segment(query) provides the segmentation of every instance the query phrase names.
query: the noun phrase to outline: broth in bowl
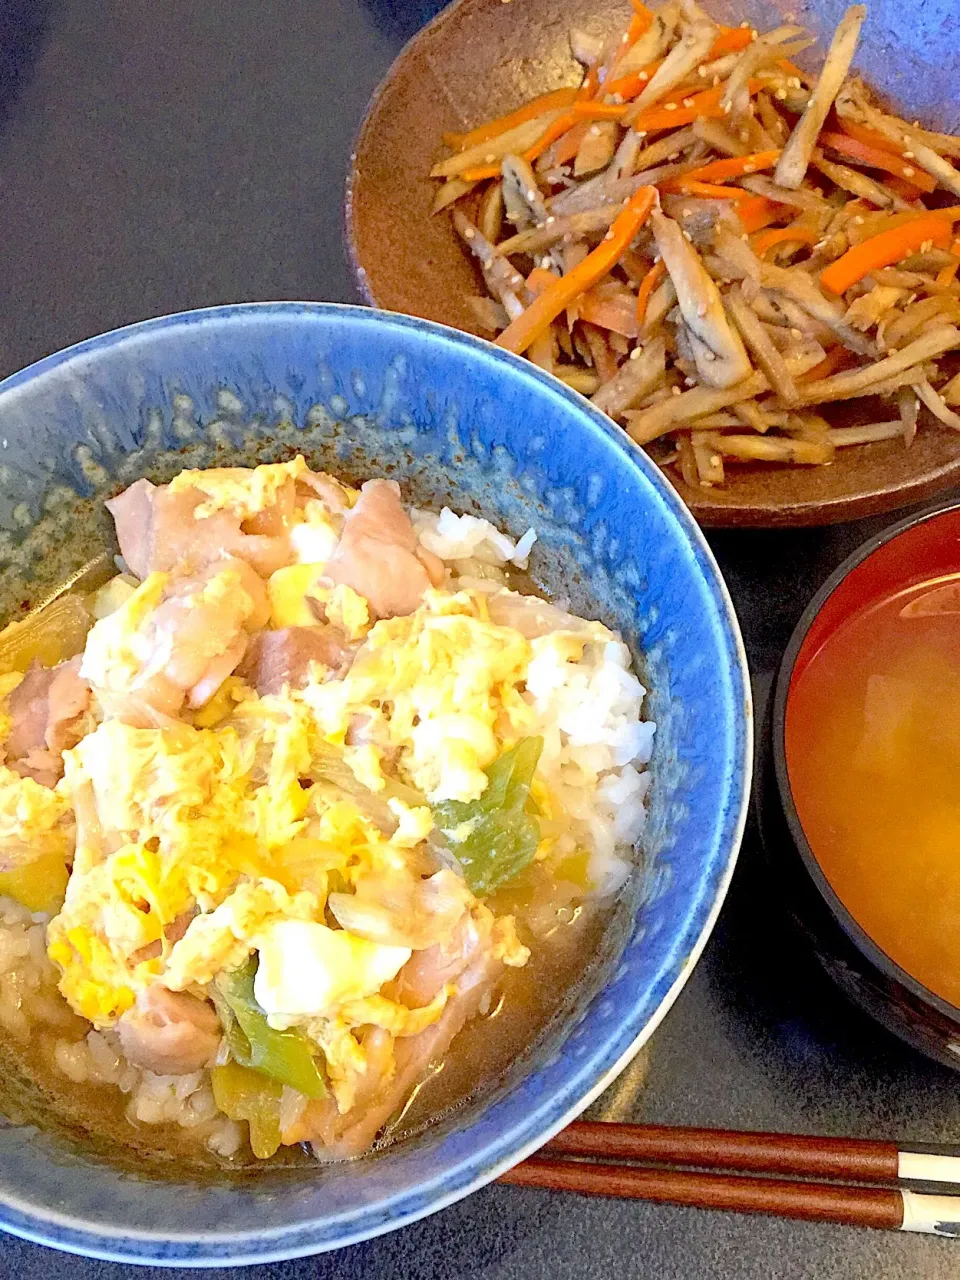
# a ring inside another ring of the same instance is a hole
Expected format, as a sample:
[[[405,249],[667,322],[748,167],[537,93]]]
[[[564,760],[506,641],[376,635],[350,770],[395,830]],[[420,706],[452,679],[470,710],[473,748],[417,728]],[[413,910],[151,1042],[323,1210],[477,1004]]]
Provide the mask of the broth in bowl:
[[[955,1006],[960,1006],[960,727],[960,573],[918,582],[877,599],[830,634],[793,678],[786,714],[786,750],[792,794],[802,826],[818,863],[842,903],[875,943],[893,960],[926,987]]]

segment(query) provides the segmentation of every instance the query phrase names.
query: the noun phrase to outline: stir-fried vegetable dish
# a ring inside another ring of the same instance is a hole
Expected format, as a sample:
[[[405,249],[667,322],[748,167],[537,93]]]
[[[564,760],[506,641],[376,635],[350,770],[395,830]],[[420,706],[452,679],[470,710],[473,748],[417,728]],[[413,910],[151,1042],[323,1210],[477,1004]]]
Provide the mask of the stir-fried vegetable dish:
[[[960,349],[959,139],[889,115],[850,69],[867,8],[851,6],[837,27],[818,76],[793,61],[814,43],[803,27],[790,22],[766,32],[717,24],[694,0],[671,0],[656,12],[633,0],[629,27],[607,46],[571,32],[571,47],[583,70],[580,85],[552,90],[505,116],[443,139],[449,153],[430,171],[440,182],[434,211],[448,210],[467,250],[474,256],[488,293],[468,300],[478,326],[587,396],[691,486],[721,485],[728,463],[830,464],[837,449],[898,438],[909,449],[919,424],[960,431],[960,373],[950,354]]]

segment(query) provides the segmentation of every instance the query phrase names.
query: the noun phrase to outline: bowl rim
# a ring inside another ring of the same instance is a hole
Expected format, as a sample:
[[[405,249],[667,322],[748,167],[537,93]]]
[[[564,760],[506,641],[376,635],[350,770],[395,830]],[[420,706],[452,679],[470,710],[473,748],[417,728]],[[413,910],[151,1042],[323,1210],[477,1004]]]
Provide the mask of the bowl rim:
[[[786,716],[792,678],[798,656],[811,627],[829,598],[848,577],[882,547],[914,528],[960,509],[960,497],[954,496],[937,502],[896,522],[865,540],[831,573],[811,599],[791,635],[777,674],[771,713],[771,744],[778,797],[790,834],[806,871],[836,922],[861,954],[889,980],[904,988],[916,999],[955,1023],[960,1024],[960,1008],[936,994],[893,960],[872,938],[844,904],[824,873],[803,828],[793,796],[786,754]]]
[[[507,1150],[480,1149],[458,1162],[467,1175],[445,1189],[437,1183],[419,1183],[419,1197],[407,1189],[378,1204],[394,1213],[388,1222],[377,1216],[377,1206],[363,1208],[357,1222],[333,1240],[320,1238],[322,1218],[248,1233],[193,1232],[189,1234],[117,1227],[51,1209],[0,1192],[0,1228],[23,1238],[69,1252],[111,1261],[183,1267],[226,1266],[288,1260],[354,1244],[402,1227],[450,1205],[492,1181],[538,1149],[579,1114],[621,1073],[658,1027],[689,978],[713,930],[732,879],[748,815],[754,759],[752,691],[746,653],[732,600],[709,543],[681,499],[639,447],[586,399],[529,362],[474,335],[417,317],[350,304],[284,300],[221,305],[158,316],[94,336],[47,356],[0,381],[0,412],[4,397],[69,362],[163,331],[267,318],[327,317],[410,330],[509,367],[542,392],[566,401],[592,431],[605,435],[631,465],[643,472],[690,547],[716,607],[716,623],[729,656],[730,706],[733,717],[729,769],[721,818],[708,846],[718,861],[713,897],[708,910],[689,916],[664,969],[676,975],[637,1034],[566,1108],[530,1135],[514,1130]],[[297,1233],[294,1243],[282,1243],[289,1231]],[[213,1250],[221,1243],[230,1245],[228,1253]]]

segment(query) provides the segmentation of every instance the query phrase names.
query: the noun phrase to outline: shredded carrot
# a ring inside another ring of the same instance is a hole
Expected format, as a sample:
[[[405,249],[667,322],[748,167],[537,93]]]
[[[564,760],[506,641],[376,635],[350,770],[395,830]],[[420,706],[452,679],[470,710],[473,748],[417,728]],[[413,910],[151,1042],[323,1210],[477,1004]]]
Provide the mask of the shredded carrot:
[[[915,187],[928,193],[936,189],[936,181],[928,174],[900,156],[865,143],[844,133],[822,132],[819,137],[820,144],[854,160],[865,166],[882,170],[907,180]]]
[[[668,98],[664,102],[639,113],[630,123],[635,130],[648,132],[656,130],[671,129],[692,123],[698,119],[722,118],[726,114],[720,104],[726,90],[726,82],[699,93],[685,96],[679,103]],[[749,91],[752,95],[764,86],[762,80],[749,80]]]
[[[531,271],[525,281],[527,288],[536,296],[555,283],[560,278],[556,273],[541,267],[535,267]]]
[[[804,373],[796,376],[796,380],[802,382],[810,382],[824,378],[837,371],[853,364],[855,359],[853,352],[839,344],[829,350],[823,360]]]
[[[937,275],[936,282],[939,286],[944,287],[950,284],[954,279],[960,266],[960,239],[955,239],[950,248],[950,252],[955,256],[955,262],[944,266]]]
[[[912,184],[909,180],[890,175],[884,179],[884,187],[909,202],[915,202],[923,194],[920,189]]]
[[[591,100],[596,94],[599,82],[599,68],[595,65],[589,68],[585,75],[582,83],[576,95],[577,100]]]
[[[811,244],[815,243],[819,238],[818,233],[806,226],[791,225],[783,228],[777,228],[763,231],[754,238],[752,247],[757,256],[761,256],[769,249],[777,244],[790,241]]]
[[[761,196],[752,196],[738,203],[737,213],[746,232],[752,233],[768,226],[787,212],[793,213],[785,206]]]
[[[596,120],[620,120],[628,109],[627,104],[621,104],[592,101],[577,101],[571,108],[572,113],[579,119]]]
[[[849,120],[845,117],[836,117],[835,122],[839,130],[856,140],[876,150],[884,151],[898,156],[902,155],[904,148],[886,136],[868,127]]]
[[[638,327],[643,326],[650,297],[665,275],[666,271],[665,265],[662,259],[654,263],[644,276],[639,286],[636,304],[636,315]]]
[[[716,183],[774,167],[781,154],[780,148],[763,152],[757,152],[739,157],[730,157],[714,161],[691,171],[683,176],[687,180],[693,180]]]
[[[637,338],[638,326],[634,309],[625,304],[633,299],[624,286],[620,300],[606,296],[605,292],[595,287],[582,295],[579,308],[579,319],[627,338]]]
[[[741,51],[754,41],[754,31],[749,27],[721,27],[721,32],[715,41],[708,55],[708,60],[716,59],[728,53]]]
[[[561,137],[578,122],[579,118],[575,113],[575,105],[568,110],[557,116],[534,143],[523,153],[523,157],[528,163],[532,163],[554,142]],[[500,163],[491,164],[463,170],[459,176],[463,181],[479,181],[499,177],[501,173]],[[594,104],[580,103],[579,106],[590,106]]]
[[[445,133],[442,138],[446,145],[455,150],[462,151],[498,136],[505,131],[547,112],[570,105],[576,99],[577,89],[564,88],[538,96],[515,111],[488,122],[466,133]]]
[[[863,241],[850,249],[821,272],[820,281],[825,288],[836,294],[842,294],[870,272],[893,264],[917,251],[928,241],[940,247],[945,247],[951,237],[951,223],[938,211],[917,217]]]
[[[555,166],[567,163],[575,157],[591,125],[590,120],[581,120],[575,124],[553,143],[549,159],[551,165]]]
[[[722,186],[700,181],[685,175],[679,178],[671,179],[660,184],[660,189],[665,193],[672,193],[677,192],[688,195],[706,198],[712,198],[745,202],[750,198],[749,193],[741,188]]]
[[[626,102],[638,96],[661,65],[663,59],[658,59],[636,72],[610,81],[604,86],[603,92],[605,96],[618,96]]]
[[[519,354],[526,350],[552,323],[555,318],[577,297],[605,276],[616,263],[647,219],[657,197],[655,187],[643,187],[633,195],[616,219],[602,241],[583,261],[541,294],[496,339],[497,345]]]

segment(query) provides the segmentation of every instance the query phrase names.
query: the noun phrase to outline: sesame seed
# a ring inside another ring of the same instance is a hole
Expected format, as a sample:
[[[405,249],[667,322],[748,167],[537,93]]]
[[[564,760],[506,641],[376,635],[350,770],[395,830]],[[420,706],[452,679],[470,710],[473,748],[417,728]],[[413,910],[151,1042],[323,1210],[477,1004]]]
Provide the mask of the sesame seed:
[[[473,239],[476,233],[473,228],[467,228],[464,233],[464,237],[468,240]]]
[[[698,304],[697,311],[697,315],[702,318],[706,315],[707,311],[707,304],[702,301]]]
[[[797,340],[801,339],[803,335],[802,331],[798,328],[790,328],[790,334],[793,338]]]
[[[600,128],[596,125],[592,125],[589,130],[590,136],[595,137],[600,136]]]
[[[693,215],[693,211],[690,207],[685,207],[681,209],[681,217],[689,217]]]
[[[703,354],[705,360],[712,363],[716,358],[716,354],[710,350],[706,350]]]
[[[638,139],[644,139],[647,135],[647,131],[636,131],[636,135]]]
[[[627,33],[625,31],[621,38],[621,44],[626,44],[629,38]]]
[[[741,28],[749,28],[750,24],[746,19],[739,24]]]
[[[720,79],[719,75],[714,75],[712,82],[712,87],[717,87],[720,83]]]
[[[750,239],[748,233],[744,232],[745,233],[741,233],[740,238],[742,241],[746,242]]]
[[[612,228],[603,236],[604,240],[611,240],[614,238]]]
[[[569,244],[572,240],[572,233],[568,233],[570,232],[564,234],[562,238],[563,242]]]
[[[723,104],[723,113],[726,115],[731,113],[732,109],[732,102],[727,102]]]
[[[921,125],[919,119],[915,119],[912,123],[912,127],[917,128]]]
[[[641,81],[645,82],[649,80],[649,73],[645,71],[640,72],[638,77]]]
[[[916,154],[912,151],[907,150],[902,153],[904,159],[914,159]]]
[[[721,460],[719,454],[712,454],[710,457],[710,464],[715,467],[720,465]]]
[[[933,245],[932,239],[928,239],[923,242],[920,247],[921,252],[925,253],[929,252]]]
[[[549,215],[546,220],[544,225],[548,226],[554,224],[557,218],[553,215]]]
[[[905,166],[902,172],[904,177],[909,178],[914,176],[916,171],[912,166]]]
[[[757,39],[759,34],[757,29],[751,29],[751,36],[753,40]]]
[[[692,237],[689,231],[683,230],[682,234],[688,242],[692,243]]]
[[[496,153],[490,153],[485,156],[485,162],[489,164],[495,163],[497,159]]]
[[[679,157],[681,152],[677,151],[672,153],[668,157],[668,161],[676,161]]]
[[[698,68],[697,74],[702,78],[705,78],[707,74],[707,68],[703,63]]]
[[[674,385],[671,389],[672,394],[675,396],[679,396],[682,394],[681,390],[679,386]]]
[[[744,174],[751,174],[756,172],[756,166],[752,164],[745,164],[743,170]]]
[[[778,100],[783,101],[787,99],[788,95],[786,89],[780,87],[775,92],[775,96]]]
[[[617,105],[622,105],[625,100],[622,95],[618,93],[615,93],[610,96],[609,100],[613,103]]]
[[[674,111],[678,109],[677,104],[675,103],[667,103],[663,105],[666,111]]]
[[[527,200],[532,202],[536,199],[539,193],[533,189],[529,189],[526,193]]]
[[[638,359],[642,353],[642,347],[638,345],[630,352],[629,359],[634,360]]]
[[[694,105],[693,99],[689,97],[683,99],[683,106],[688,109]]]
[[[787,82],[789,87],[796,89],[801,89],[801,80],[797,77],[790,77]]]

